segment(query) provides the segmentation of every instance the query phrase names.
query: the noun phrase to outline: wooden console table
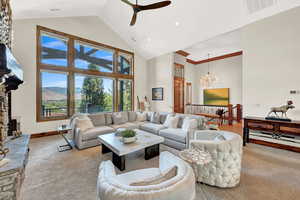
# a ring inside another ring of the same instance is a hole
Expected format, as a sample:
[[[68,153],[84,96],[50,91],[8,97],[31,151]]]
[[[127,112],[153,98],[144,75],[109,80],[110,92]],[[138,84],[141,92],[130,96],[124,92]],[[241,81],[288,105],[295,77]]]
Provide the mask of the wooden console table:
[[[297,152],[300,152],[300,148],[283,144],[281,144],[254,139],[250,139],[249,136],[249,130],[253,130],[270,133],[274,134],[274,136],[278,136],[279,137],[286,134],[297,136],[299,137],[300,135],[300,121],[294,121],[288,122],[289,121],[268,120],[264,119],[266,118],[254,117],[246,117],[244,118],[243,131],[243,143],[244,147],[247,143],[251,142],[268,146],[289,150]]]

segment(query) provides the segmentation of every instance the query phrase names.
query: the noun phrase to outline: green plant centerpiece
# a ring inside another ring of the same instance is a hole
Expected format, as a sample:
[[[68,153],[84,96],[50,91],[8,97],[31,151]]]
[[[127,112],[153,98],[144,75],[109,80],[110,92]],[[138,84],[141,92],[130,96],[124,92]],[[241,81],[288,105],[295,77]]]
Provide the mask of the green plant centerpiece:
[[[136,132],[133,130],[127,129],[129,130],[125,130],[121,132],[122,139],[123,143],[131,143],[136,141]]]

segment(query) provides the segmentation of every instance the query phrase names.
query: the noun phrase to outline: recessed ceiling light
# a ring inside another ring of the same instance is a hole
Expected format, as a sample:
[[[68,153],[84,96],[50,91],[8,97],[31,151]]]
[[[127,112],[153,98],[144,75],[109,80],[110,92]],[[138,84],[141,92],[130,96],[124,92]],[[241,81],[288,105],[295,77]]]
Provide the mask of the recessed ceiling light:
[[[147,42],[150,42],[151,40],[152,39],[148,37],[147,40]]]
[[[49,10],[52,12],[56,12],[61,10],[57,8],[53,8]]]
[[[181,24],[179,22],[175,22],[175,25],[178,26]]]

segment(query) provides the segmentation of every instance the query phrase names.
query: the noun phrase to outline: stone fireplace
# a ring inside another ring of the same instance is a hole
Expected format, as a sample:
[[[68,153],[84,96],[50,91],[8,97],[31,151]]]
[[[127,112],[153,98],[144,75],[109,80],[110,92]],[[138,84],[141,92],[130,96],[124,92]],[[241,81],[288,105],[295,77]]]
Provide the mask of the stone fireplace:
[[[0,0],[0,43],[2,43],[9,47],[11,47],[12,29],[12,12],[10,7],[9,0]],[[8,129],[9,120],[8,95],[6,92],[5,86],[3,85],[1,79],[0,81],[0,142],[2,142],[6,140],[7,139]]]
[[[0,142],[4,142],[7,138],[8,128],[9,119],[8,121],[8,98],[5,90],[6,90],[4,85],[0,85]]]

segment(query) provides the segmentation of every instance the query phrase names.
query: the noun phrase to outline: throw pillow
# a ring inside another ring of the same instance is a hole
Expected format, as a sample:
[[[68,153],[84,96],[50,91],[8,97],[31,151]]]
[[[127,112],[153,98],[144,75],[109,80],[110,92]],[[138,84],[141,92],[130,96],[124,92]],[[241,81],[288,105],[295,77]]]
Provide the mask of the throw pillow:
[[[85,131],[89,129],[94,127],[92,121],[91,122],[90,118],[86,117],[87,118],[76,118],[76,127],[80,129],[80,131],[84,132]]]
[[[186,117],[183,121],[182,129],[187,131],[192,130],[193,130],[197,129],[198,125],[198,123],[196,119],[192,119],[188,117]]]
[[[179,117],[177,116],[168,115],[166,120],[164,124],[162,124],[166,127],[171,128],[177,128],[178,123],[179,119]]]
[[[160,122],[160,114],[157,112],[153,112],[151,116],[151,118],[150,122],[157,124],[161,123]]]
[[[163,122],[165,122],[168,115],[169,114],[160,114],[160,123],[163,124],[165,123]]]
[[[106,121],[106,125],[111,125],[113,123],[112,118],[112,113],[106,113],[105,115]]]
[[[130,186],[144,186],[153,185],[157,185],[166,181],[169,180],[177,175],[177,166],[174,166],[167,171],[161,174],[150,179],[138,182],[131,183]]]
[[[104,126],[106,123],[105,114],[103,113],[99,113],[97,114],[91,114],[88,116],[91,120],[94,126]]]
[[[113,121],[113,124],[118,125],[123,123],[122,114],[120,113],[113,113],[112,117]]]
[[[178,128],[182,128],[183,122],[185,118],[186,117],[182,116],[178,115],[179,119],[178,124]]]
[[[146,121],[147,119],[147,113],[143,112],[144,113],[139,112],[135,113],[137,114],[137,121],[142,122]]]
[[[137,116],[136,112],[133,111],[129,111],[128,114],[128,120],[129,122],[133,122],[136,121]]]
[[[151,121],[151,117],[153,112],[147,112],[147,121]]]

